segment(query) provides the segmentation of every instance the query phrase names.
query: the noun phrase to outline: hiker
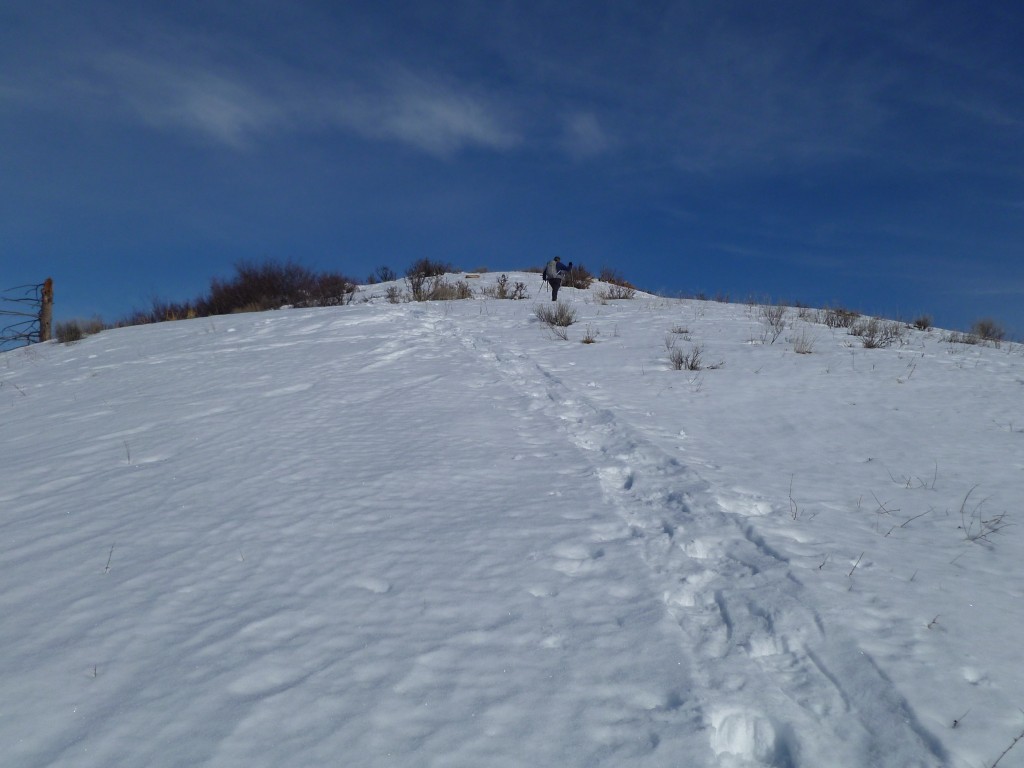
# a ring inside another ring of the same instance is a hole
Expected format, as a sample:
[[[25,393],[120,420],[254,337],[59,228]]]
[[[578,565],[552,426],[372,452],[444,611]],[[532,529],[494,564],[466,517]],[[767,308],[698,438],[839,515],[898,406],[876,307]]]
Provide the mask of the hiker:
[[[543,272],[542,278],[550,285],[552,293],[552,301],[557,301],[557,294],[561,284],[564,274],[568,273],[572,268],[572,262],[569,262],[568,266],[562,264],[560,256],[555,256],[553,260],[546,265]]]

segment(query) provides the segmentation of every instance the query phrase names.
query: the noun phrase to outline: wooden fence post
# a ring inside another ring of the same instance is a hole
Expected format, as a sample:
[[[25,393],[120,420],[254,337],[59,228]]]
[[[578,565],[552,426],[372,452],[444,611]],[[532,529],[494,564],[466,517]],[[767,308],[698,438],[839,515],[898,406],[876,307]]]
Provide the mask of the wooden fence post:
[[[53,279],[48,277],[45,281],[43,285],[39,317],[40,341],[43,342],[50,340],[52,336],[53,283]]]

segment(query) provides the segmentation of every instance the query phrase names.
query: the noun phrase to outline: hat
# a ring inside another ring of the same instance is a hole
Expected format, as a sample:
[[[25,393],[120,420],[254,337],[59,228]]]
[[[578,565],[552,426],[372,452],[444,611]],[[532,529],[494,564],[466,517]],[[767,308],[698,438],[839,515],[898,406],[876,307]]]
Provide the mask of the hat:
[[[560,262],[561,260],[560,256],[555,256],[553,261]]]

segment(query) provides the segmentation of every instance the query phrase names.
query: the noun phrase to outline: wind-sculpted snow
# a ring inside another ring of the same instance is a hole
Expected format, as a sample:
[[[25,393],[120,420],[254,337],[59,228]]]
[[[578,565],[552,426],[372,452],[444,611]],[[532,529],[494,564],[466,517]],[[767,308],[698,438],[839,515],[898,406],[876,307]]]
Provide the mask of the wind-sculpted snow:
[[[389,305],[377,285],[352,306],[220,317],[105,332],[70,346],[41,345],[0,355],[0,566],[5,578],[0,600],[0,733],[6,766],[776,766],[989,766],[1024,728],[1017,638],[1024,622],[1020,534],[1012,527],[990,532],[993,518],[1015,523],[1024,489],[1024,423],[1014,424],[1024,380],[1021,348],[949,345],[936,333],[907,332],[901,347],[865,351],[843,333],[807,323],[815,353],[797,356],[783,341],[761,344],[756,313],[746,307],[648,297],[602,304],[589,292],[562,289],[580,318],[559,341],[534,317],[534,300]],[[669,341],[700,343],[716,370],[676,371],[666,361]],[[585,327],[598,341],[580,345]]]

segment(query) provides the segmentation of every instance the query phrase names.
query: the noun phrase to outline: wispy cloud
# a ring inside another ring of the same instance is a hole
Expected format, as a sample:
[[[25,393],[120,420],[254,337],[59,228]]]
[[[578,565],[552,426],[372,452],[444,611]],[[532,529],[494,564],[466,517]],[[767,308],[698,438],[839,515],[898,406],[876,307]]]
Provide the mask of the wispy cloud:
[[[446,156],[470,147],[494,150],[508,150],[520,144],[523,137],[509,125],[514,122],[508,115],[508,111],[487,97],[474,93],[469,89],[439,82],[398,70],[375,81],[372,87],[360,86],[343,95],[331,96],[335,103],[328,117],[370,139],[399,141],[435,156]]]
[[[944,137],[921,138],[921,109],[928,99],[946,99],[940,110],[964,116],[960,127],[983,139],[1017,132],[1024,117],[1012,104],[1000,104],[966,75],[948,88],[940,76],[905,74],[923,69],[902,66],[907,51],[952,69],[959,59],[945,45],[927,48],[928,29],[908,41],[880,32],[922,14],[825,2],[811,23],[788,13],[750,13],[734,3],[665,2],[645,6],[613,1],[590,13],[550,13],[512,9],[486,17],[462,3],[432,15],[389,9],[296,10],[281,2],[281,15],[298,23],[254,35],[244,23],[231,32],[215,25],[184,24],[172,13],[137,16],[127,34],[119,22],[88,31],[93,15],[66,20],[62,47],[36,58],[20,71],[46,75],[0,73],[0,101],[48,98],[83,115],[132,120],[153,129],[243,151],[283,136],[330,132],[401,145],[442,159],[473,149],[494,152],[556,146],[573,159],[620,160],[633,154],[647,167],[713,175],[825,167],[837,161],[880,159],[884,166],[968,162],[973,156],[931,151]]]
[[[582,159],[603,154],[611,148],[614,142],[601,124],[597,116],[590,112],[577,112],[563,117],[563,138],[562,143],[565,150],[569,155],[577,159]]]
[[[97,84],[122,111],[141,120],[151,127],[172,132],[183,130],[235,149],[244,149],[268,134],[292,126],[294,122],[290,105],[241,77],[228,72],[219,72],[208,66],[167,62],[126,53],[105,55],[96,67],[101,80]]]
[[[742,4],[673,2],[649,5],[630,13],[625,3],[610,3],[588,15],[564,20],[564,28],[537,31],[530,18],[523,18],[495,44],[505,66],[561,121],[562,147],[573,155],[607,152],[610,135],[617,153],[639,153],[650,163],[698,173],[748,172],[794,165],[818,165],[859,156],[871,149],[890,113],[884,96],[892,81],[883,64],[870,55],[871,48],[847,44],[841,22],[809,24],[769,11],[748,12]]]
[[[502,152],[518,146],[523,140],[516,128],[515,110],[483,91],[444,75],[415,74],[398,65],[380,65],[326,76],[246,52],[225,63],[207,46],[192,41],[170,44],[164,34],[153,50],[117,49],[68,51],[46,71],[27,74],[17,81],[0,83],[0,100],[33,108],[72,114],[78,119],[134,121],[156,131],[198,139],[241,152],[283,135],[319,132],[347,132],[372,141],[395,142],[437,157],[448,157],[469,147]]]
[[[920,93],[916,97],[917,102],[928,107],[944,111],[952,119],[960,121],[963,125],[976,127],[1006,134],[1013,132],[1014,142],[1024,122],[1024,115],[1015,102],[1009,103],[1005,100],[971,90],[956,92],[949,89],[933,88],[929,91]],[[1024,87],[1020,91],[1024,94]]]
[[[274,134],[346,129],[370,140],[398,142],[435,156],[448,156],[469,147],[504,151],[518,145],[520,138],[501,117],[499,106],[455,84],[444,84],[397,70],[362,82],[322,81],[280,69],[253,76],[216,68],[210,64],[184,66],[122,55],[110,58],[106,68],[111,88],[132,112],[151,126],[167,130],[184,129],[235,149],[245,149]]]

